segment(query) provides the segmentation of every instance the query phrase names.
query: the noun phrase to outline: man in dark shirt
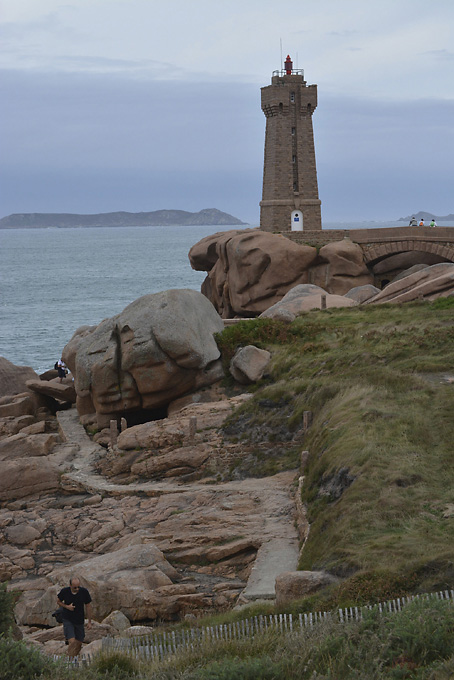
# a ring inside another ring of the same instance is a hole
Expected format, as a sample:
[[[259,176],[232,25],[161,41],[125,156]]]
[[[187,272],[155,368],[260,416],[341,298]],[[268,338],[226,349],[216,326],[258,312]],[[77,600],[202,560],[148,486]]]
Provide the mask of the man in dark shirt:
[[[58,606],[63,608],[63,625],[65,637],[68,641],[68,657],[76,657],[80,652],[85,635],[84,625],[85,617],[84,605],[86,605],[87,615],[88,620],[87,629],[91,628],[92,609],[91,604],[92,599],[88,590],[80,585],[80,580],[75,577],[71,577],[69,586],[62,589],[57,596],[57,602]]]

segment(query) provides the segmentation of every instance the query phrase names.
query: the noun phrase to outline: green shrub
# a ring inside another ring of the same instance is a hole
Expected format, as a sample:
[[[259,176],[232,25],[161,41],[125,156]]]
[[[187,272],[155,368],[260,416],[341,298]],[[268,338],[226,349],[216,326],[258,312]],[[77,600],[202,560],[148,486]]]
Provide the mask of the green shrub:
[[[24,643],[15,641],[4,637],[0,637],[0,676],[1,680],[34,680],[37,678],[47,678],[51,677],[51,673],[54,666],[53,662],[35,649],[27,647]]]
[[[111,652],[109,653],[103,653],[96,657],[92,665],[94,670],[102,677],[107,677],[111,679],[120,680],[124,678],[128,678],[136,674],[138,669],[138,665],[136,661],[128,655],[120,652]]]
[[[220,333],[214,335],[222,356],[223,366],[227,374],[230,362],[238,347],[253,344],[259,347],[264,347],[271,343],[284,344],[298,337],[300,333],[292,329],[288,324],[272,319],[256,319],[252,321],[244,321],[228,327]]]

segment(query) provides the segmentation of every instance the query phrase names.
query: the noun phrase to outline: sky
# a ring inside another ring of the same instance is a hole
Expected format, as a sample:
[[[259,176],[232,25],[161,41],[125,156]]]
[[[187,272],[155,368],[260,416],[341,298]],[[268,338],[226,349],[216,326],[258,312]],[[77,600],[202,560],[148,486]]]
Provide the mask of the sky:
[[[424,209],[439,216],[454,212],[453,178],[454,142],[454,2],[450,0],[286,0],[282,3],[257,0],[0,0],[0,90],[0,217],[15,213],[40,212],[98,213],[122,210],[134,212],[170,209],[195,211],[216,207],[252,224],[258,224],[262,184],[265,119],[260,107],[260,88],[270,84],[272,72],[282,67],[280,58],[290,54],[296,67],[304,69],[306,82],[318,85],[318,106],[313,119],[322,222],[396,219]]]

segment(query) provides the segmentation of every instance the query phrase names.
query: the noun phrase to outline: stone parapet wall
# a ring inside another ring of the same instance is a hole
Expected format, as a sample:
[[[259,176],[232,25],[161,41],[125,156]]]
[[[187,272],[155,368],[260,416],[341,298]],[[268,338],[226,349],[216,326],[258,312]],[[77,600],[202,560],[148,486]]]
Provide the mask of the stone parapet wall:
[[[289,231],[273,232],[273,233],[282,235],[296,243],[310,245],[323,245],[331,242],[343,240],[345,238],[350,238],[350,230],[304,230],[300,232],[294,231]]]
[[[439,227],[435,228],[425,227],[410,227],[400,227],[369,229],[321,230],[322,231],[306,230],[301,232],[283,231],[274,231],[273,233],[282,235],[297,243],[312,245],[317,244],[323,244],[348,238],[355,243],[367,245],[390,243],[401,241],[413,242],[413,246],[409,248],[414,250],[414,244],[418,242],[438,243],[450,247],[454,247],[454,227]]]

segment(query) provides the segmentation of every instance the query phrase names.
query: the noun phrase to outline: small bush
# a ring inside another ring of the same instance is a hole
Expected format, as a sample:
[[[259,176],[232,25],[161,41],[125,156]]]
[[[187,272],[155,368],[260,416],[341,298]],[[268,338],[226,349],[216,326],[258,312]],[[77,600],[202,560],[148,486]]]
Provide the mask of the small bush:
[[[222,359],[224,367],[227,373],[230,362],[238,347],[253,344],[259,347],[273,343],[284,344],[298,337],[299,333],[295,331],[287,324],[280,321],[269,319],[257,319],[253,321],[245,321],[226,328],[223,332],[216,334],[215,338],[222,355]]]
[[[51,672],[54,665],[52,661],[37,650],[32,648],[28,648],[24,643],[15,641],[7,638],[0,637],[0,676],[1,680],[35,680],[38,678],[47,678],[51,677]]]

